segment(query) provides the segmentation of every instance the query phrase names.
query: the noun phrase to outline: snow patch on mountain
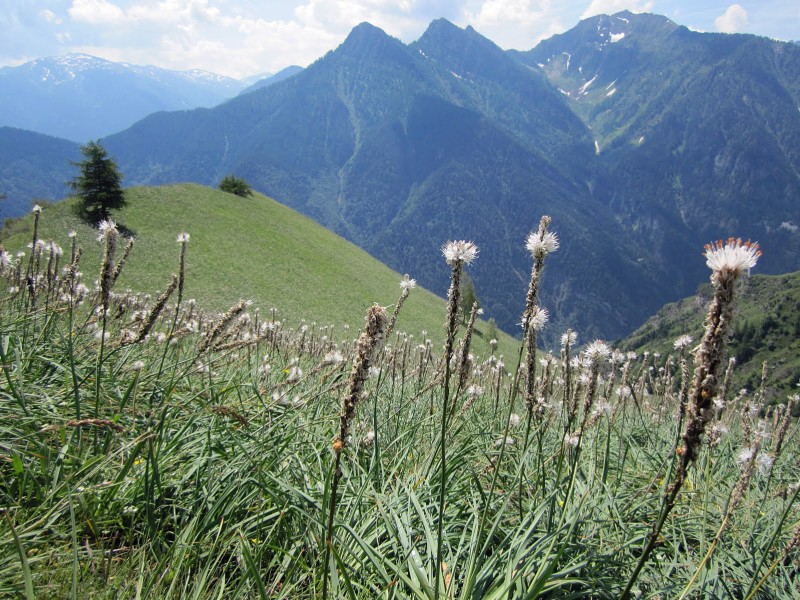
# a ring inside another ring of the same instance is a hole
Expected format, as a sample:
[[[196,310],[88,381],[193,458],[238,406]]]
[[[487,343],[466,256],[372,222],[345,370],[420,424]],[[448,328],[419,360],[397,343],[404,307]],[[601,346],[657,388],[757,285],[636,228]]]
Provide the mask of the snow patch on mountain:
[[[589,93],[585,90],[587,90],[597,78],[597,75],[594,75],[590,80],[583,84],[579,90],[579,94],[585,94]]]

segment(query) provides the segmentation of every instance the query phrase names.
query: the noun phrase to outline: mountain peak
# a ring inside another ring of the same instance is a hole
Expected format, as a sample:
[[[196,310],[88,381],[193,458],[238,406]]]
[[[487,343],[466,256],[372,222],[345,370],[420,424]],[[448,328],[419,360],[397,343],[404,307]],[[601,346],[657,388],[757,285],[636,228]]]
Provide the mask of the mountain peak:
[[[463,29],[444,18],[440,18],[431,22],[424,33],[412,46],[420,50],[423,54],[432,58],[465,61],[465,66],[474,61],[485,61],[490,55],[496,59],[503,55],[503,51],[490,40],[482,35],[470,26]]]
[[[475,41],[477,40],[490,46],[495,46],[495,44],[483,36],[470,25],[463,29],[443,17],[431,22],[426,30],[415,44],[421,47],[424,47],[432,43],[436,44],[448,41],[452,41],[463,42],[467,40]]]
[[[392,38],[381,29],[368,22],[362,22],[353,28],[341,46],[344,49],[361,49],[378,44],[384,43]]]
[[[352,29],[348,36],[335,52],[340,57],[355,59],[359,61],[393,63],[399,61],[407,61],[409,56],[407,47],[399,40],[389,35],[381,29],[367,22],[363,22]]]
[[[439,18],[432,21],[429,25],[422,37],[431,34],[436,33],[440,34],[448,32],[458,32],[462,30],[446,18]]]

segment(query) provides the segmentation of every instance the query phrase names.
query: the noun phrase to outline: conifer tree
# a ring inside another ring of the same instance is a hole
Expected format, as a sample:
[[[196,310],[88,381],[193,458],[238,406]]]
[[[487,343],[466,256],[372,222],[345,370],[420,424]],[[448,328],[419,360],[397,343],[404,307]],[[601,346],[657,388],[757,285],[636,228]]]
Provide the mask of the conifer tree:
[[[109,219],[111,210],[122,208],[126,203],[124,193],[121,187],[122,176],[114,160],[108,156],[107,152],[97,141],[91,141],[80,148],[85,160],[73,163],[80,168],[80,173],[76,178],[69,182],[69,186],[80,198],[79,213],[83,219],[92,224],[96,224]]]

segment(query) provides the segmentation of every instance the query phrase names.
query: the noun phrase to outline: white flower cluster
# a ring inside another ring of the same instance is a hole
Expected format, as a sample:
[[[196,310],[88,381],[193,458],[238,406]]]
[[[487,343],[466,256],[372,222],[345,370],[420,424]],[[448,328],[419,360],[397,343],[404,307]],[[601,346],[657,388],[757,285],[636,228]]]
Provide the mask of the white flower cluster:
[[[537,232],[531,232],[526,241],[526,247],[535,259],[539,259],[543,258],[548,254],[557,250],[560,245],[557,235],[551,232],[545,232],[542,236]]]
[[[739,238],[729,238],[725,243],[721,240],[705,246],[706,265],[716,273],[726,271],[737,276],[750,271],[756,264],[758,259],[761,254],[758,243],[743,241]]]
[[[442,248],[442,252],[448,264],[452,266],[461,263],[468,265],[472,263],[477,258],[478,252],[478,248],[473,242],[461,240],[459,241],[448,241]]]

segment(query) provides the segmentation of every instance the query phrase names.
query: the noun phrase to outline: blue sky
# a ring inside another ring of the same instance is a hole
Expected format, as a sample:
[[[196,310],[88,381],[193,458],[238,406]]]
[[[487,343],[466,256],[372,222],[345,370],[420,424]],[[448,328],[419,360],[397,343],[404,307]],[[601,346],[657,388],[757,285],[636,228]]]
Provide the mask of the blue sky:
[[[737,2],[708,0],[269,0],[0,0],[0,66],[20,64],[38,57],[84,52],[112,60],[184,70],[196,68],[236,77],[275,72],[291,63],[305,66],[340,44],[353,26],[366,20],[407,43],[419,37],[432,19],[444,17],[462,27],[469,24],[504,48],[529,49],[542,39],[571,28],[582,18],[627,9],[637,12],[653,12],[667,16],[679,24],[701,31],[753,33],[782,40],[800,39],[800,0],[741,0]]]

